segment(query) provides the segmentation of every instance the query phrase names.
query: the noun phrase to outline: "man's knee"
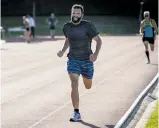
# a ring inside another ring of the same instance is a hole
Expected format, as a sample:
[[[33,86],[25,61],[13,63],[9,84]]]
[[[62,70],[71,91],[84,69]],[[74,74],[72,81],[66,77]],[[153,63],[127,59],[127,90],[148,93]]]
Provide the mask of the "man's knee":
[[[88,84],[85,84],[86,89],[91,89],[92,85],[92,83]]]
[[[78,88],[78,83],[79,75],[78,74],[74,74],[70,73],[69,75],[70,77],[72,89],[74,89]]]
[[[78,81],[71,81],[71,85],[75,85],[73,86],[78,85]]]
[[[152,43],[151,47],[151,51],[154,51],[154,45]]]
[[[92,79],[88,79],[83,77],[83,81],[86,89],[90,89],[92,86]]]
[[[78,82],[71,82],[72,93],[73,92],[78,92]]]

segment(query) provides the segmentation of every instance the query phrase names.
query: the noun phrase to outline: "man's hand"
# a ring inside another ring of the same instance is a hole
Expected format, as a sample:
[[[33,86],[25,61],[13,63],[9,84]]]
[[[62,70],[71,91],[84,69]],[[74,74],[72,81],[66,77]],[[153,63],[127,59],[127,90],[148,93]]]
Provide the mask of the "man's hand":
[[[57,56],[61,58],[63,56],[63,52],[61,51],[60,50],[57,54]]]
[[[139,35],[143,37],[143,33],[139,33],[141,34]]]
[[[69,46],[68,38],[66,38],[64,45],[62,49],[63,50],[60,50],[57,54],[58,57],[62,57],[65,52]]]
[[[92,62],[96,61],[97,57],[97,55],[95,54],[91,54],[90,57],[90,61]]]

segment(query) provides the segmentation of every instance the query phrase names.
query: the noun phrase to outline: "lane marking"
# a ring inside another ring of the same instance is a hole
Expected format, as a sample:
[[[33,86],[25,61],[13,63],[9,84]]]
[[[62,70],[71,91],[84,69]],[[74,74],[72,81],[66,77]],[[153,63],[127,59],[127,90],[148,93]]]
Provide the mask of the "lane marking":
[[[46,84],[43,84],[34,88],[32,88],[19,94],[8,99],[2,102],[1,101],[1,105],[15,99],[19,97],[28,93],[37,89],[46,85]],[[56,81],[52,81],[48,83],[47,84],[51,84],[55,82]]]

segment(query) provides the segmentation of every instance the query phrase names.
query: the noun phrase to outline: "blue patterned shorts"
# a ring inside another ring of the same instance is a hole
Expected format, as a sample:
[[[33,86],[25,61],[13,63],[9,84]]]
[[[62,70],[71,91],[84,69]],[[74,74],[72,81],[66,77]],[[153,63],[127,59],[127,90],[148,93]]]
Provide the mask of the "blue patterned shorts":
[[[67,63],[67,69],[68,73],[75,73],[79,75],[81,74],[82,76],[88,79],[92,79],[93,77],[94,70],[94,66],[93,62],[92,62],[88,60],[81,60],[83,61],[74,59],[69,59]]]

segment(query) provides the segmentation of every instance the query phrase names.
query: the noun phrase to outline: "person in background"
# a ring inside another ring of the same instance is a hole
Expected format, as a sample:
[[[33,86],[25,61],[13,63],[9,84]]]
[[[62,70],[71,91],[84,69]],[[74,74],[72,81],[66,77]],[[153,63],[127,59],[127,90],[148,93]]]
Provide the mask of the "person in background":
[[[34,39],[35,37],[35,28],[36,26],[34,18],[28,14],[27,17],[29,21],[30,29],[31,27],[31,32],[30,37],[31,35]]]
[[[150,59],[148,47],[148,43],[150,45],[151,51],[154,51],[154,44],[156,37],[156,36],[158,32],[158,30],[155,20],[150,18],[150,13],[149,11],[145,11],[144,14],[144,19],[145,20],[141,21],[140,30],[140,32],[139,30],[141,37],[142,35],[142,40],[144,44],[145,48],[145,52],[147,59],[146,65],[147,64],[151,63],[150,62]]]
[[[25,29],[26,29],[25,34],[25,38],[28,44],[29,42],[30,44],[30,37],[31,29],[29,23],[29,21],[26,16],[23,16],[22,18]]]
[[[51,13],[50,17],[48,17],[47,22],[49,26],[50,31],[50,35],[53,39],[55,35],[56,23],[57,25],[57,19],[55,17],[54,13]]]

